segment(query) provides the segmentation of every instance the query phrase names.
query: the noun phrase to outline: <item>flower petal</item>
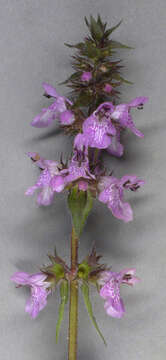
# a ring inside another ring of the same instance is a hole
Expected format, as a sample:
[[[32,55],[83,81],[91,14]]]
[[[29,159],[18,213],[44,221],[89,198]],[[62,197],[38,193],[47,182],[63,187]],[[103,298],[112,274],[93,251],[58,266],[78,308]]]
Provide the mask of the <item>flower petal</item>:
[[[120,130],[117,129],[117,131],[116,135],[111,138],[111,143],[107,149],[107,150],[110,154],[115,156],[117,157],[121,157],[123,155],[124,151],[124,147],[120,142]]]
[[[74,149],[82,151],[85,151],[87,154],[88,144],[88,140],[87,136],[81,133],[78,133],[75,138],[74,141]]]
[[[131,128],[129,129],[137,136],[143,138],[144,136],[144,135],[141,131],[137,129],[132,119],[131,115],[129,115],[128,118],[126,125],[127,128]]]
[[[46,109],[42,109],[42,112],[35,117],[31,123],[32,126],[38,128],[44,128],[50,126],[53,122],[53,121],[56,117],[57,113],[56,109],[56,105],[55,103]],[[54,105],[54,107],[51,106]]]
[[[112,176],[102,176],[100,179],[100,180],[98,184],[99,191],[101,191],[101,192],[105,190],[110,187],[110,186],[114,184],[118,184],[119,182],[120,181],[116,178]]]
[[[50,186],[47,186],[43,187],[42,191],[38,194],[37,201],[39,205],[42,205],[47,206],[52,204],[54,197],[54,192]]]
[[[75,119],[74,114],[71,112],[73,111],[67,110],[63,112],[62,112],[59,117],[60,119],[60,123],[63,125],[72,125],[70,124],[74,123]]]
[[[128,118],[128,105],[126,104],[121,104],[116,106],[114,111],[112,112],[111,117],[112,119],[117,121],[122,120],[120,121],[126,122],[126,121]]]
[[[26,313],[27,311],[33,319],[36,318],[40,311],[46,306],[47,302],[47,296],[48,294],[46,290],[42,288],[36,286],[31,288],[31,296],[27,301],[25,309]]]
[[[52,97],[53,97],[57,98],[58,96],[58,94],[55,88],[47,83],[43,82],[42,85],[46,93],[47,94]]]
[[[13,274],[11,278],[11,280],[20,285],[25,285],[29,284],[29,279],[30,275],[28,273],[24,272],[17,272]]]
[[[39,272],[41,273],[38,273],[30,275],[29,280],[31,284],[31,285],[42,286],[43,286],[43,282],[47,279],[47,275],[43,273]]]
[[[64,191],[63,190],[65,187],[65,178],[59,175],[60,176],[56,175],[58,176],[54,176],[51,181],[51,186],[53,190],[53,191],[58,192]]]
[[[105,119],[103,121],[99,121],[94,115],[92,115],[84,121],[83,126],[83,132],[86,137],[87,137],[89,146],[101,149],[106,148],[110,145],[111,141],[111,137],[107,135],[113,133],[113,128],[111,123],[109,120]]]
[[[136,107],[144,104],[149,100],[148,97],[137,97],[135,98],[128,103],[129,106],[132,107]]]
[[[108,315],[113,317],[116,318],[122,318],[123,314],[124,316],[125,310],[124,305],[122,300],[121,298],[117,301],[116,299],[116,301],[113,299],[109,298],[105,303],[104,308],[105,308]]]
[[[131,207],[129,203],[121,201],[120,199],[115,199],[117,200],[113,200],[109,201],[108,206],[108,207],[112,212],[113,215],[117,218],[122,220],[127,223],[133,220],[133,212]]]
[[[34,193],[36,189],[37,191],[38,187],[39,186],[35,185],[30,187],[26,190],[25,195],[30,196],[34,194]]]

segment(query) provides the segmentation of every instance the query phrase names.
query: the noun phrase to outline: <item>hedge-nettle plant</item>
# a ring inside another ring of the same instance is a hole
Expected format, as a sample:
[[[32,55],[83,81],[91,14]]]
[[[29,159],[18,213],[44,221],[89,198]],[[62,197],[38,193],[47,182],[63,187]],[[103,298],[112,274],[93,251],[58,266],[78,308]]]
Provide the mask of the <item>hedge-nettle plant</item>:
[[[117,48],[131,49],[127,46],[112,40],[112,33],[120,24],[108,29],[107,24],[102,21],[99,15],[96,20],[91,16],[89,21],[85,18],[89,33],[82,42],[75,45],[65,44],[71,48],[76,49],[76,53],[72,57],[72,66],[75,72],[64,82],[71,90],[68,97],[60,95],[54,87],[47,83],[43,83],[44,94],[48,99],[48,107],[43,109],[33,120],[31,126],[38,128],[51,127],[54,121],[59,121],[59,125],[66,134],[71,134],[73,141],[73,150],[69,159],[64,162],[63,159],[47,160],[37,153],[29,152],[28,156],[33,160],[39,169],[39,176],[35,184],[29,187],[26,192],[26,196],[37,195],[37,203],[41,206],[51,206],[57,193],[65,191],[68,201],[68,205],[72,218],[71,243],[71,265],[69,266],[57,253],[49,254],[50,265],[41,267],[37,274],[29,274],[25,272],[16,272],[11,279],[19,286],[29,286],[31,293],[25,308],[32,318],[36,318],[41,310],[45,307],[50,296],[54,296],[54,287],[59,287],[61,300],[56,330],[56,340],[58,340],[60,327],[69,292],[69,335],[68,360],[75,360],[77,356],[77,328],[78,306],[78,293],[82,292],[86,308],[93,323],[99,334],[105,342],[94,317],[89,295],[89,289],[91,284],[96,287],[97,293],[101,296],[106,313],[115,318],[122,318],[125,312],[125,308],[120,293],[120,288],[122,284],[133,285],[140,280],[135,276],[135,268],[128,268],[115,272],[108,266],[100,263],[101,256],[97,255],[95,245],[87,256],[78,263],[78,242],[88,216],[91,210],[95,199],[107,205],[113,216],[127,223],[133,219],[133,212],[129,203],[125,201],[125,190],[137,191],[145,182],[134,174],[125,174],[120,179],[113,174],[111,168],[105,169],[101,160],[101,154],[104,149],[112,156],[121,157],[124,153],[124,148],[120,135],[127,129],[140,138],[144,136],[134,123],[132,118],[133,108],[142,109],[144,104],[148,99],[142,96],[133,99],[126,103],[119,103],[119,97],[120,93],[118,89],[121,84],[130,82],[123,78],[121,74],[122,65],[120,60],[113,60]]]

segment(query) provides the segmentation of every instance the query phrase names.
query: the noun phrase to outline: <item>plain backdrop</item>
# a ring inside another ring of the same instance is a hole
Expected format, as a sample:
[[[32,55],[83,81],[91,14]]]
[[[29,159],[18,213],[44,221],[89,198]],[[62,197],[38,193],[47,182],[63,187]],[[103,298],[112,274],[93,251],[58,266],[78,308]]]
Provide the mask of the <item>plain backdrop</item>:
[[[66,194],[58,194],[54,205],[48,208],[40,208],[36,205],[35,198],[24,197],[25,190],[35,182],[39,172],[26,156],[26,151],[37,151],[47,159],[58,159],[62,151],[66,157],[71,150],[71,140],[60,131],[56,122],[51,129],[35,129],[30,126],[30,122],[43,106],[47,106],[51,101],[44,98],[41,83],[45,81],[55,85],[62,94],[67,94],[67,89],[58,85],[72,71],[70,63],[71,50],[64,46],[64,42],[74,43],[80,41],[86,32],[83,17],[99,13],[110,24],[114,25],[123,17],[123,23],[114,34],[113,38],[136,48],[130,51],[124,50],[118,53],[125,67],[123,71],[124,76],[133,82],[133,86],[122,86],[122,102],[128,101],[137,96],[149,96],[149,102],[143,111],[137,111],[133,114],[136,125],[145,135],[145,139],[139,139],[129,132],[124,136],[125,148],[125,157],[119,160],[105,155],[104,159],[110,169],[114,169],[116,175],[121,176],[126,173],[135,173],[146,180],[146,185],[137,193],[126,194],[126,198],[131,202],[134,213],[134,222],[125,224],[114,218],[105,206],[97,202],[89,218],[80,242],[80,259],[87,254],[94,239],[98,252],[103,254],[104,260],[116,270],[133,266],[142,280],[135,288],[123,287],[122,294],[126,308],[126,314],[121,320],[108,317],[105,313],[102,300],[93,289],[91,295],[96,316],[108,344],[106,349],[90,323],[81,298],[79,312],[79,336],[78,359],[97,360],[164,360],[166,353],[166,232],[165,228],[166,222],[165,190],[166,184],[165,152],[166,136],[166,28],[165,24],[166,6],[165,0],[69,0],[0,0],[0,116],[1,138],[0,144],[1,166],[0,208],[1,224],[0,261],[1,291],[0,309],[1,323],[1,360],[46,360],[61,360],[67,358],[67,308],[58,345],[55,344],[55,332],[59,300],[58,290],[50,299],[47,307],[34,322],[24,311],[25,302],[29,293],[29,289],[16,289],[10,278],[11,274],[18,271],[36,272],[41,264],[48,263],[46,253],[53,250],[56,243],[59,254],[68,261],[70,250],[69,245],[71,226],[71,221],[66,204]]]

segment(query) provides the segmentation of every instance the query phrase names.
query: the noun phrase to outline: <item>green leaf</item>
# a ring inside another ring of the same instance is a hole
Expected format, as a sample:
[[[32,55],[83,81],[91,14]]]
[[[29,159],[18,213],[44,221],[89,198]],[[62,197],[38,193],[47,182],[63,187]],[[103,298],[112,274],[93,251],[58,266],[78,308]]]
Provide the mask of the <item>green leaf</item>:
[[[103,36],[103,32],[100,25],[99,24],[93,17],[94,16],[90,16],[91,28],[91,32],[94,40],[100,40]]]
[[[130,49],[134,49],[134,48],[121,43],[116,41],[111,40],[110,43],[110,48],[114,49],[119,48]]]
[[[60,288],[61,303],[60,304],[58,318],[56,326],[56,344],[58,341],[60,329],[64,314],[65,305],[67,304],[68,300],[68,284],[67,280],[65,280],[61,283]]]
[[[86,282],[84,282],[81,287],[82,292],[86,308],[90,318],[92,322],[98,333],[102,339],[105,345],[107,345],[105,340],[99,328],[95,318],[93,314],[92,306],[90,301],[89,294],[89,288]]]
[[[64,45],[70,48],[83,49],[85,45],[83,42],[78,43],[73,45],[72,44],[64,43]]]
[[[132,82],[131,82],[125,79],[118,73],[113,73],[111,76],[113,77],[111,78],[122,82],[127,84],[131,85],[134,83]]]
[[[116,25],[113,27],[109,29],[105,32],[104,36],[109,37],[110,34],[118,28],[121,24],[123,20],[119,20],[121,21]]]
[[[90,25],[86,17],[84,17],[85,22],[88,28],[90,29]]]
[[[85,224],[87,218],[92,208],[93,203],[93,199],[91,194],[89,190],[87,191],[81,191],[79,190],[77,185],[73,187],[69,194],[68,199],[68,205],[72,215],[73,224],[76,232],[77,236],[80,236],[81,233]]]
[[[98,13],[97,22],[98,23],[100,27],[103,31],[104,32],[107,25],[107,23],[103,23],[99,14]]]
[[[68,79],[60,83],[59,84],[59,85],[63,85],[68,83],[68,82],[76,80],[80,77],[81,73],[80,71],[78,72],[76,72],[71,75]]]

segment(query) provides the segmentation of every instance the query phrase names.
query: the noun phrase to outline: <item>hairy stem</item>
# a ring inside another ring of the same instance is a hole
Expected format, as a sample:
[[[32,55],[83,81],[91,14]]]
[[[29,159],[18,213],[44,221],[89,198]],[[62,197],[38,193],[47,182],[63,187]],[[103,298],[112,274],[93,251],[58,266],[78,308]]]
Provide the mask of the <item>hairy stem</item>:
[[[69,316],[69,331],[68,356],[68,360],[76,360],[77,358],[77,338],[78,318],[78,284],[76,279],[72,279],[70,282],[70,295]],[[73,277],[76,272],[78,263],[78,240],[73,227],[72,231],[71,242],[71,272],[73,273]]]

